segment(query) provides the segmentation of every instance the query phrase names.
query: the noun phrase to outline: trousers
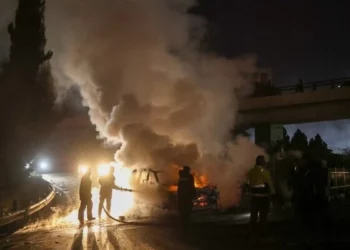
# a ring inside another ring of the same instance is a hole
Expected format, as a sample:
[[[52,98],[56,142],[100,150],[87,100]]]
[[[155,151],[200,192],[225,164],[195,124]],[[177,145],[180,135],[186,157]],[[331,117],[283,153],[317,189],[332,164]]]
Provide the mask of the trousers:
[[[258,227],[262,230],[266,230],[268,216],[270,204],[270,200],[269,196],[251,196],[251,208],[250,225],[252,230],[254,230],[258,229]],[[258,221],[258,217],[259,219],[259,224]]]
[[[98,211],[98,216],[101,217],[102,211],[103,206],[106,200],[106,209],[110,214],[111,208],[111,204],[112,194],[108,195],[110,194],[100,194],[99,204]]]
[[[78,218],[81,223],[85,222],[84,221],[84,217],[85,209],[87,212],[87,218],[89,219],[93,218],[92,214],[92,210],[93,204],[91,199],[85,199],[81,200],[79,209],[78,214]]]
[[[179,197],[178,200],[178,208],[179,212],[183,225],[187,225],[188,224],[190,220],[190,216],[192,211],[192,205],[193,207],[192,199],[189,197]]]

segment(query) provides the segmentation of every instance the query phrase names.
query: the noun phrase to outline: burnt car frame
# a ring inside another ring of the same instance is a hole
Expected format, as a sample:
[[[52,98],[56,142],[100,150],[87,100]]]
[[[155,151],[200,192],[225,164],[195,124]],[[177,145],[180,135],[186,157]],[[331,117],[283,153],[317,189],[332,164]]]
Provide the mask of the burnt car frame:
[[[160,176],[163,172],[149,168],[145,169],[136,170],[133,171],[133,183],[136,184],[137,188],[142,188],[143,185],[156,187],[155,190],[162,199],[162,208],[170,210],[177,210],[177,183],[162,183]],[[193,211],[202,210],[209,210],[207,209],[215,210],[219,210],[219,201],[220,195],[218,190],[216,186],[209,185],[202,187],[196,187],[196,196],[193,202]]]

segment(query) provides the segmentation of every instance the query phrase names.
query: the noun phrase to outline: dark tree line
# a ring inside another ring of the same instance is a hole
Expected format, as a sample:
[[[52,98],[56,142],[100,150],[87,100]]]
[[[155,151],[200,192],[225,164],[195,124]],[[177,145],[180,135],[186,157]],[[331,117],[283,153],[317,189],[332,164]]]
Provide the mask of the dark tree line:
[[[49,60],[53,57],[53,52],[45,50],[46,42],[44,18],[45,4],[45,0],[19,0],[14,21],[8,25],[8,33],[11,41],[10,54],[8,59],[1,64],[2,68],[0,71],[0,99],[3,116],[0,133],[2,145],[0,159],[1,176],[15,176],[24,165],[34,157],[35,153],[41,146],[59,117],[58,112],[54,109],[55,97],[55,93],[51,74]]]
[[[291,139],[288,135],[286,129],[284,129],[283,140],[279,141],[277,147],[279,148],[283,147],[284,151],[293,150],[297,150],[309,154],[313,158],[318,159],[322,159],[327,161],[329,167],[350,167],[350,153],[346,154],[347,153],[339,154],[333,153],[331,149],[329,149],[327,144],[322,138],[319,134],[309,140],[308,139],[305,133],[304,133],[298,128]]]

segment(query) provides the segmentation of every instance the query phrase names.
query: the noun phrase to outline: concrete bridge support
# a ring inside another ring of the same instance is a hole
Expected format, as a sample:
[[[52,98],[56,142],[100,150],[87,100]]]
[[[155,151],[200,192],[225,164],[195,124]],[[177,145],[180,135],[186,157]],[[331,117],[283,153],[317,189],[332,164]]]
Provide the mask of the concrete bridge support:
[[[259,146],[268,149],[274,146],[276,142],[282,139],[283,139],[283,125],[275,124],[263,123],[255,126],[255,143]]]

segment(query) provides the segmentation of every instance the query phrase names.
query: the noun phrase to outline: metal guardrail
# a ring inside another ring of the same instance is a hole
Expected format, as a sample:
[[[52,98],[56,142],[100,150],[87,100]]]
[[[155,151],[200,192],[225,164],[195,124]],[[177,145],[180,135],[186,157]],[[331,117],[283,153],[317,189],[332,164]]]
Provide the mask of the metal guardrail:
[[[52,190],[48,196],[44,199],[35,204],[32,205],[25,209],[18,211],[6,216],[0,218],[0,227],[10,224],[18,220],[24,219],[25,218],[37,212],[48,205],[54,198],[55,196],[55,190],[54,188],[51,184],[50,186]]]
[[[329,80],[323,81],[319,81],[303,83],[302,86],[302,87],[304,91],[309,89],[314,91],[321,87],[325,87],[338,88],[346,86],[350,86],[350,78],[340,78],[336,79]],[[296,85],[292,85],[280,87],[278,89],[282,92],[295,91],[298,85],[299,84],[294,84]]]
[[[293,85],[284,86],[280,87],[274,86],[275,88],[275,93],[268,94],[267,92],[265,96],[263,93],[262,93],[257,96],[253,95],[250,97],[252,98],[268,96],[281,95],[291,93],[299,93],[311,91],[315,91],[329,87],[331,89],[339,88],[344,87],[350,87],[350,78],[338,78],[336,79],[321,81],[307,82],[302,84],[301,86],[297,83]]]

